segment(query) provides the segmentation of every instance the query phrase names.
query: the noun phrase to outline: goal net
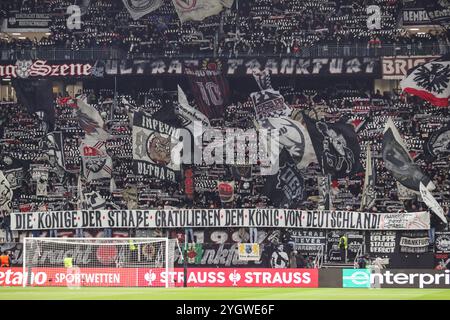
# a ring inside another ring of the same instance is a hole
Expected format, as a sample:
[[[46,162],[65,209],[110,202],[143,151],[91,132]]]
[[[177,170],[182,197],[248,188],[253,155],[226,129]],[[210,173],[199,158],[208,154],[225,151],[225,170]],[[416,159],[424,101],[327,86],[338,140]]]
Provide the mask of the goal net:
[[[177,240],[164,238],[24,238],[23,255],[23,286],[56,286],[79,287],[95,286],[102,287],[171,287],[176,286],[174,272],[174,251],[177,246]]]

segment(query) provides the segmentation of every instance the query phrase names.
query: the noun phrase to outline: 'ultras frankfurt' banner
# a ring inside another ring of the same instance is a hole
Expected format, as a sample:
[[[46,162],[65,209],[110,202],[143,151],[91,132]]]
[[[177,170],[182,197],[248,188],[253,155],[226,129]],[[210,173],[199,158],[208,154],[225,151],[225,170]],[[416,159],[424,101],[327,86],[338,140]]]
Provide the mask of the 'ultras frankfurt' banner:
[[[310,211],[283,209],[169,209],[165,210],[89,210],[42,212],[20,212],[12,213],[11,222],[11,230],[37,230],[91,228],[178,228],[191,227],[195,228],[224,227],[253,227],[270,228],[275,227],[300,228],[341,229],[368,230],[428,230],[430,226],[430,217],[428,212],[390,213],[377,213],[342,211]]]
[[[380,73],[380,59],[367,57],[343,58],[316,58],[312,59],[292,58],[245,57],[247,58],[220,58],[215,59],[207,58],[198,59],[180,58],[167,58],[120,60],[101,60],[85,62],[74,61],[69,63],[60,61],[32,60],[18,60],[14,62],[0,64],[0,78],[62,77],[66,76],[81,77],[89,76],[98,77],[120,75],[181,75],[186,73],[187,66],[204,70],[213,65],[226,76],[233,76],[252,75],[266,70],[274,75],[321,76],[343,75],[350,76],[372,75],[377,77]]]
[[[318,58],[312,59],[288,58],[245,57],[247,58],[220,58],[215,59],[207,58],[198,59],[180,58],[167,58],[123,60],[114,60],[96,61],[93,73],[97,75],[159,75],[163,74],[172,75],[180,75],[185,74],[187,69],[191,69],[195,68],[205,70],[209,69],[213,66],[227,76],[238,76],[247,75],[251,76],[255,73],[260,73],[265,70],[274,75],[320,76],[344,75],[351,76],[372,75],[377,77],[380,73],[380,59],[376,58],[363,57],[347,58]],[[0,65],[0,77],[2,75]]]
[[[170,287],[176,286],[181,288],[184,284],[184,268],[176,268],[168,272],[163,268],[113,268],[109,267],[99,268],[74,268],[70,270],[63,268],[33,268],[32,272],[25,277],[22,268],[0,268],[0,286],[22,286],[24,279],[28,279],[31,286],[56,286],[75,287],[79,286],[100,287],[164,287],[168,279]],[[187,286],[204,287],[319,287],[318,269],[293,269],[241,268],[189,268],[187,274]],[[116,253],[109,253],[116,256]]]
[[[176,171],[180,169],[179,165],[174,164],[171,157],[173,147],[175,146],[177,138],[177,129],[153,117],[149,117],[143,113],[134,113],[133,120],[133,169],[135,174],[154,177],[176,183]]]
[[[220,71],[206,70],[194,70],[186,69],[186,74],[188,77],[192,91],[194,95],[196,103],[202,113],[210,119],[223,118],[224,108],[228,103],[228,99],[230,95],[230,89],[227,81]]]

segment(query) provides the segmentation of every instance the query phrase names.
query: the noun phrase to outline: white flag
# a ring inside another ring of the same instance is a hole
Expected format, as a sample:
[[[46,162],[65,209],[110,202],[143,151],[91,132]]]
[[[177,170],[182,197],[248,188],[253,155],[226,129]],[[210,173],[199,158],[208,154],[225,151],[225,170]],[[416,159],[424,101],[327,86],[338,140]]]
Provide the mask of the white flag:
[[[123,2],[125,6],[129,12],[134,21],[154,11],[159,8],[163,4],[163,0],[123,0]]]
[[[229,5],[231,1],[227,0],[172,0],[179,18],[183,22],[191,20],[197,21],[201,21],[207,17],[218,14],[223,10],[224,4]]]
[[[36,196],[46,196],[48,195],[47,191],[48,181],[48,177],[49,173],[48,168],[41,168],[38,170],[37,183],[36,192]]]
[[[77,112],[78,121],[81,128],[85,131],[86,135],[97,138],[99,140],[108,140],[109,136],[108,132],[104,128],[104,121],[101,116],[97,109],[87,103],[87,99],[85,96],[81,96],[76,99],[78,109]]]
[[[0,171],[0,210],[4,210],[9,211],[12,209],[11,202],[13,195],[13,190],[11,189],[9,181],[6,178],[1,170]]]
[[[85,193],[84,196],[86,203],[87,208],[93,210],[100,210],[105,209],[106,205],[106,201],[99,193],[99,192],[94,191],[89,193]]]
[[[431,210],[445,223],[447,223],[447,219],[445,217],[444,211],[443,209],[436,200],[428,189],[424,186],[422,182],[420,182],[420,191],[422,198],[424,202],[428,207]]]
[[[112,172],[112,161],[111,157],[107,154],[106,149],[106,143],[103,141],[95,140],[91,138],[86,138],[81,142],[80,149],[80,153],[82,158],[83,170],[84,177],[89,181],[105,178],[111,178]]]
[[[176,116],[182,121],[182,126],[188,129],[192,134],[195,140],[202,136],[205,130],[210,127],[210,123],[208,118],[201,112],[193,107],[189,105],[187,98],[180,86],[178,86],[178,105],[175,109]],[[199,128],[200,123],[202,125],[201,130],[193,130]],[[193,127],[195,123],[199,127]]]
[[[361,206],[360,207],[361,211],[365,209],[369,209],[374,206],[376,199],[376,192],[375,188],[376,172],[375,166],[373,166],[373,161],[371,153],[371,144],[368,142],[367,147],[366,164],[365,173],[365,177],[361,202]]]

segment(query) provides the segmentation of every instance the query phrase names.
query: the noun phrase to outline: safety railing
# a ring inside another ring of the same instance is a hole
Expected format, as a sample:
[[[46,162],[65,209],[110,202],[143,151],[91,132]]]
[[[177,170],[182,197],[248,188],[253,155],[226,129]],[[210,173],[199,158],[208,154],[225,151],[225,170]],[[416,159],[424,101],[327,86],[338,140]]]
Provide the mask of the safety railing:
[[[112,48],[90,48],[75,50],[60,48],[53,48],[47,47],[43,48],[29,49],[0,48],[0,61],[31,60],[41,59],[42,60],[69,61],[116,60],[148,59],[167,58],[203,58],[210,57],[221,58],[258,57],[260,56],[278,58],[315,58],[319,57],[328,58],[351,57],[371,57],[394,56],[410,56],[431,55],[435,56],[450,53],[450,44],[446,43],[427,45],[408,44],[404,45],[388,44],[375,47],[369,47],[360,42],[355,44],[331,45],[317,45],[300,49],[300,51],[295,53],[286,53],[250,52],[246,53],[224,52],[218,54],[201,52],[195,53],[178,53],[172,54],[163,52],[157,53],[146,52],[132,53],[120,49]]]

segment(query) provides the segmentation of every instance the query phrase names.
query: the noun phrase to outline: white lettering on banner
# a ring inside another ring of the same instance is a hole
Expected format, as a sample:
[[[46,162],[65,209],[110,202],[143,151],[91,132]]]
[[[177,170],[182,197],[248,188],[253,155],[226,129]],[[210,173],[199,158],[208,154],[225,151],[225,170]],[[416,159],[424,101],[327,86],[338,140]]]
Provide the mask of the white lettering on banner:
[[[370,280],[371,284],[379,283],[380,284],[394,285],[398,284],[403,285],[408,285],[420,288],[422,289],[428,286],[437,285],[445,285],[450,286],[450,270],[446,270],[441,273],[420,273],[416,272],[406,273],[397,273],[387,270],[382,273],[374,273],[370,275]]]
[[[313,211],[282,209],[176,209],[172,210],[90,210],[68,211],[38,212],[17,212],[11,214],[11,226],[13,230],[37,230],[60,229],[93,228],[161,228],[196,227],[269,227],[306,228],[331,229],[374,230],[428,230],[430,226],[430,216],[428,212],[390,213],[377,213],[342,211]]]
[[[167,273],[164,268],[79,268],[79,273],[69,275],[64,268],[50,268],[39,268],[39,272],[35,273],[29,284],[36,286],[61,286],[81,284],[93,287],[109,286],[126,287],[136,286],[145,287],[165,286],[166,282],[172,283],[176,286],[183,286],[184,280],[184,272],[182,268],[176,268]],[[189,268],[187,275],[187,282],[189,286],[210,287],[318,287],[318,269],[279,269],[257,268]],[[21,268],[0,269],[0,286],[22,286],[25,278]]]
[[[74,284],[78,284],[82,283],[85,284],[121,284],[120,274],[106,273],[78,273],[74,274],[62,273],[57,273],[55,276],[55,283]]]
[[[8,269],[0,269],[0,286],[23,286],[24,274],[22,271],[22,268],[12,268]],[[44,272],[35,272],[37,273],[32,272],[31,274],[25,273],[25,279],[29,279],[30,284],[37,285],[42,285],[46,283],[47,279],[47,274]]]
[[[37,60],[31,63],[25,73],[31,77],[63,76],[89,76],[92,74],[92,70],[93,66],[90,64],[77,63],[65,64],[48,64],[48,62],[44,60]],[[17,70],[17,65],[0,65],[0,77],[9,78],[14,78],[18,77]]]
[[[416,56],[412,57],[406,56],[400,56],[396,57],[383,57],[382,62],[382,71],[383,79],[391,79],[402,80],[407,74],[408,70],[437,58],[436,56]]]

